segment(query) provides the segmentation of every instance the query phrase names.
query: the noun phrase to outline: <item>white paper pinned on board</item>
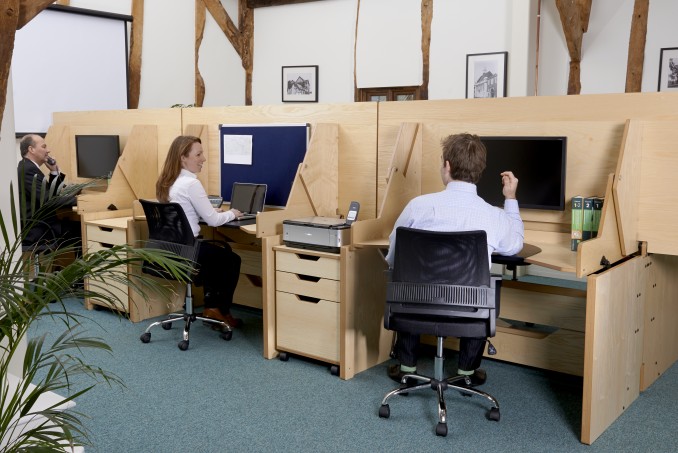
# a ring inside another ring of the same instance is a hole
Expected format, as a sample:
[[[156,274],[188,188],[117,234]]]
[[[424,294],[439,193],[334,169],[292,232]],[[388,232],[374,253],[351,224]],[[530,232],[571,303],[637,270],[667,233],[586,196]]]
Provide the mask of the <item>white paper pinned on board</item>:
[[[252,165],[252,135],[229,135],[226,134],[222,135],[223,157],[223,164],[231,164]]]

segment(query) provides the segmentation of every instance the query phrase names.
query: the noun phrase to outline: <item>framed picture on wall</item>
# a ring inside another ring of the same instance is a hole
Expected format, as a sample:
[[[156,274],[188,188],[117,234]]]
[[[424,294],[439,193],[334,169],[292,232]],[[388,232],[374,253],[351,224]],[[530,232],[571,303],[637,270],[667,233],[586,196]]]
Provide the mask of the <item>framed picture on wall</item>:
[[[282,102],[318,102],[318,65],[313,66],[282,66]]]
[[[678,91],[678,47],[672,48],[662,48],[660,52],[658,91],[662,92],[665,91]]]
[[[502,52],[471,54],[467,54],[466,61],[466,98],[489,98],[506,97],[507,73],[507,66],[508,52]]]

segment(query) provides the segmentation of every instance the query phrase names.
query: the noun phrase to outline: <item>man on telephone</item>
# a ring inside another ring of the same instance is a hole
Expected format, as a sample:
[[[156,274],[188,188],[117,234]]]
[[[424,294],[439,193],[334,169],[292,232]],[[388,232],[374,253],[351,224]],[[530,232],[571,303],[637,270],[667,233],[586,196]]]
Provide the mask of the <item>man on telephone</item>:
[[[17,167],[21,218],[23,224],[30,220],[41,220],[34,223],[23,239],[23,243],[28,245],[33,244],[42,239],[49,239],[54,238],[68,241],[69,245],[80,247],[81,235],[80,223],[65,219],[61,220],[57,218],[56,209],[63,207],[71,207],[75,205],[76,201],[74,197],[65,197],[55,204],[54,212],[45,213],[38,219],[33,219],[35,212],[45,201],[56,195],[62,186],[66,175],[60,172],[57,162],[49,156],[50,151],[43,137],[35,134],[27,134],[20,142],[20,151],[22,158]],[[45,185],[45,176],[41,168],[44,164],[50,172]],[[49,193],[42,193],[44,188]]]

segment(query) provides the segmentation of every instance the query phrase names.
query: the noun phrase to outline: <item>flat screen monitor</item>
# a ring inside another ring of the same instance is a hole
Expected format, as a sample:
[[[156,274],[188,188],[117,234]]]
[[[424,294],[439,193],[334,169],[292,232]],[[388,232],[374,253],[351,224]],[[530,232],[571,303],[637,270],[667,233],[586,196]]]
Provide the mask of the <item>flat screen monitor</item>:
[[[566,155],[567,139],[561,136],[527,137],[510,136],[497,137],[480,137],[487,150],[487,165],[477,186],[478,195],[493,206],[503,206],[504,201],[500,173],[508,169],[519,179],[517,197],[520,208],[563,211],[565,206]]]
[[[83,178],[110,178],[114,170],[120,155],[119,135],[75,135],[76,148],[77,170],[78,177]]]

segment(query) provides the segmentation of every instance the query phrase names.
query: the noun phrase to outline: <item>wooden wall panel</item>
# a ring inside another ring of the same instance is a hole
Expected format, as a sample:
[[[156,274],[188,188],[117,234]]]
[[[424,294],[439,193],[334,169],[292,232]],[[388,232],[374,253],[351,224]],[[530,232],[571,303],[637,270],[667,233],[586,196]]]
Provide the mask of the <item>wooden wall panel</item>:
[[[157,153],[157,169],[152,172],[153,177],[157,178],[172,140],[181,133],[181,109],[149,109],[143,110],[72,112],[58,112],[53,114],[53,123],[45,139],[66,175],[69,182],[85,182],[77,178],[77,167],[75,149],[75,135],[100,134],[115,134],[120,136],[121,149],[125,149],[134,126],[151,125],[157,132],[157,145],[155,139],[151,140],[151,152]],[[79,197],[78,208],[82,211],[95,211],[106,210],[111,203],[119,209],[132,208],[132,202],[136,197],[132,188],[118,166],[114,172],[106,192],[90,193]],[[131,167],[137,165],[133,155],[126,155],[128,174],[132,174]],[[137,152],[142,152],[147,141],[143,140],[134,147]],[[139,167],[149,160],[144,158],[139,160]]]
[[[394,102],[379,103],[379,119],[377,201],[380,205],[386,186],[386,174],[400,123],[416,120],[424,124],[423,179],[428,185],[424,190],[432,191],[440,189],[438,168],[440,149],[440,137],[467,127],[467,132],[518,135],[517,131],[511,131],[510,125],[525,125],[521,131],[545,132],[571,136],[570,145],[574,152],[568,152],[568,184],[566,188],[568,196],[580,190],[582,195],[604,192],[608,174],[614,172],[627,118],[665,118],[678,117],[675,106],[678,101],[678,93],[629,93],[617,94],[573,96],[548,96],[513,98]],[[568,213],[556,214],[521,210],[525,219],[566,225]],[[593,166],[585,165],[590,156],[594,156]],[[583,175],[577,175],[576,171],[584,171]],[[553,123],[542,126],[538,123]]]
[[[317,104],[254,106],[183,109],[183,125],[208,125],[208,160],[212,162],[220,162],[219,138],[219,124],[309,123],[313,126],[318,123],[335,123],[339,125],[339,210],[342,215],[346,214],[350,201],[356,200],[361,203],[360,219],[374,218],[376,214],[376,185],[375,178],[377,167],[377,103],[357,103],[353,104]],[[208,193],[219,193],[220,165],[210,165]]]
[[[640,187],[634,189],[640,192],[638,198],[638,235],[637,240],[648,242],[648,252],[678,255],[678,192],[675,187],[675,180],[678,169],[678,118],[673,121],[646,121],[643,125],[640,173]]]
[[[149,109],[131,110],[111,111],[61,112],[53,113],[53,125],[67,125],[76,128],[71,131],[73,135],[81,133],[116,134],[120,136],[121,148],[125,146],[134,125],[154,125],[158,127],[158,165],[161,170],[166,155],[172,140],[182,132],[181,125],[181,109]],[[86,130],[90,132],[77,132]],[[72,154],[74,159],[74,148]]]

